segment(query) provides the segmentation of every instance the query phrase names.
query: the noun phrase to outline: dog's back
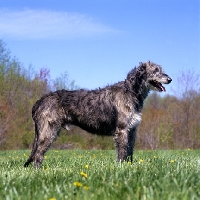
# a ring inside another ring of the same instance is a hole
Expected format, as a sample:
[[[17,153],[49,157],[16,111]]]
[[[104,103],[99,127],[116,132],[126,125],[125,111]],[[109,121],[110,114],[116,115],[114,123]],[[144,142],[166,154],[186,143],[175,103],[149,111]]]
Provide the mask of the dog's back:
[[[48,123],[57,123],[57,120],[59,120],[59,124],[64,128],[69,125],[76,125],[85,130],[92,133],[107,135],[112,135],[115,130],[116,125],[117,121],[117,107],[115,98],[121,94],[119,93],[123,93],[123,89],[120,85],[116,85],[116,87],[107,87],[102,89],[96,90],[77,90],[73,91],[61,90],[47,94],[37,101],[32,110],[32,116],[35,121],[44,120],[44,118],[50,122]]]

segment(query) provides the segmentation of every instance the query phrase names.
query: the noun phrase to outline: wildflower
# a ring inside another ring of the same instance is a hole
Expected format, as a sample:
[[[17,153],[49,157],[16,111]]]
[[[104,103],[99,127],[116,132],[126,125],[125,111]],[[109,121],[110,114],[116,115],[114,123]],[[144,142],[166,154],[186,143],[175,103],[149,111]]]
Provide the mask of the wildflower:
[[[47,156],[44,156],[44,159],[47,159]]]
[[[129,164],[131,164],[130,160],[128,163]]]
[[[142,159],[139,160],[140,164],[141,163],[145,161]]]
[[[24,157],[28,157],[27,156],[24,152]]]
[[[88,190],[90,188],[87,186],[82,187],[86,190]]]
[[[51,198],[48,200],[56,200],[56,198]]]
[[[87,174],[83,172],[82,172],[79,174],[83,177],[87,178]]]
[[[88,169],[90,167],[88,165],[84,165],[86,166],[84,167]]]
[[[159,156],[154,156],[155,159],[159,158],[157,157]]]
[[[74,186],[78,187],[82,187],[82,183],[78,182],[74,182]]]
[[[176,161],[174,160],[169,161],[172,163],[173,163]]]
[[[189,148],[186,150],[190,151],[192,149]]]

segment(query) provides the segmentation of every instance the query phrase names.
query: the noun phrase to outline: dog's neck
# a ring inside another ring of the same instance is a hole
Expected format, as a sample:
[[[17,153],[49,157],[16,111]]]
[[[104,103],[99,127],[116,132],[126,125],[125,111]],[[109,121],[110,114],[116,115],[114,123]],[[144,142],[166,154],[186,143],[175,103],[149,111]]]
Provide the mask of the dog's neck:
[[[147,78],[146,71],[143,66],[139,66],[141,67],[136,68],[129,72],[129,73],[127,76],[127,77],[124,82],[125,91],[130,93],[133,99],[132,99],[134,103],[135,109],[137,111],[141,112],[141,111],[143,107],[143,103],[146,97],[147,97],[150,90],[148,87],[146,82]]]

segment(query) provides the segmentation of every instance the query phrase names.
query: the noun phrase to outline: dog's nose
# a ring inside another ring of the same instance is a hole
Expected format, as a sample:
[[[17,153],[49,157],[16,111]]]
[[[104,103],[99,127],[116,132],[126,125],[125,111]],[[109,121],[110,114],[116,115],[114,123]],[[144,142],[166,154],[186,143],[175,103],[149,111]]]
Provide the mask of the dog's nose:
[[[169,84],[172,80],[169,76],[168,78],[168,82]]]

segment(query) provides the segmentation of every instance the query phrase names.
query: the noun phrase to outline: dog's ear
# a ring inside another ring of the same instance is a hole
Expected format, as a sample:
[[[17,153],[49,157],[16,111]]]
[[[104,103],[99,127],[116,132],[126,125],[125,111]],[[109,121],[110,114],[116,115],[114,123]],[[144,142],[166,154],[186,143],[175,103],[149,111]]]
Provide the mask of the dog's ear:
[[[146,70],[147,62],[139,62],[139,67],[145,70]]]
[[[141,67],[142,71],[146,71],[147,67],[147,63],[142,63]]]
[[[141,63],[139,69],[138,67],[139,72],[138,70],[138,75],[144,79],[145,81],[147,78],[147,72],[148,62],[145,62]]]

